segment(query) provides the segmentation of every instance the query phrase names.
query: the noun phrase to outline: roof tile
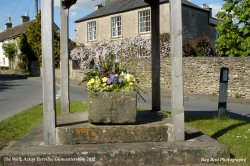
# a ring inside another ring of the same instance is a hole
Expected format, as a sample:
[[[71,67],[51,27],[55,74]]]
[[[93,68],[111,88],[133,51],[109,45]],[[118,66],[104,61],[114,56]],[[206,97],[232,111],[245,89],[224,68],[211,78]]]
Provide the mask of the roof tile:
[[[12,28],[6,30],[0,33],[0,42],[10,39],[14,38],[19,35],[26,32],[27,29],[29,25],[33,22],[35,21],[33,20],[31,21],[29,21],[24,23]]]
[[[127,11],[131,10],[145,7],[149,6],[148,4],[143,1],[145,0],[118,0],[108,5],[103,7],[92,13],[82,18],[75,21],[76,23],[88,20],[105,16],[113,14]],[[182,0],[182,3],[185,5],[200,9],[204,10],[206,10],[186,0]],[[160,0],[160,3],[169,3],[169,0]]]

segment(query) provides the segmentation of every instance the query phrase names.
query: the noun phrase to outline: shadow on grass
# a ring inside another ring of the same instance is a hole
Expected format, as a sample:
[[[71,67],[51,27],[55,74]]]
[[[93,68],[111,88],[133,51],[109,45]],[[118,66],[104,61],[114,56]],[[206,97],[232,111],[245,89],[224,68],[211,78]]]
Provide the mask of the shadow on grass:
[[[223,129],[218,131],[211,136],[212,138],[217,139],[228,132],[229,131],[244,125],[249,124],[248,122],[243,122],[241,123],[235,124],[227,127]]]
[[[207,111],[191,111],[187,110],[186,112],[185,110],[185,117],[188,117],[184,119],[188,121],[207,119],[216,118],[218,117],[218,111],[211,110]],[[231,117],[229,118],[241,120],[248,121],[250,122],[250,117],[235,113],[231,112],[227,112],[226,115],[226,117]]]
[[[211,136],[212,138],[217,139],[225,134],[229,131],[242,126],[249,124],[250,118],[239,114],[228,112],[227,111],[227,116],[226,114],[225,119],[229,119],[227,118],[242,120],[238,123],[233,125],[228,126],[225,128],[217,131],[212,135]],[[185,122],[190,122],[200,120],[208,120],[217,119],[217,115],[218,111],[185,111]],[[203,134],[204,133],[198,132],[197,133],[193,133],[186,136],[186,137],[190,138],[194,138]],[[223,119],[222,120],[223,122]]]

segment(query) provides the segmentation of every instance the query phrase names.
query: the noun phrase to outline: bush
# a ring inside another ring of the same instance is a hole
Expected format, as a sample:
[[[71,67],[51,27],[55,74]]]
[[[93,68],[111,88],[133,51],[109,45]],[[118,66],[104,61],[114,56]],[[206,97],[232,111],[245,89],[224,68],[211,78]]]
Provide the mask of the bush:
[[[137,58],[139,53],[143,50],[146,54],[151,54],[151,39],[150,35],[140,35],[142,36],[138,36],[131,38],[129,38],[113,41],[112,40],[99,42],[100,43],[95,43],[85,46],[79,46],[72,50],[71,53],[72,60],[78,61],[80,64],[80,68],[83,69],[89,68],[92,65],[90,65],[94,60],[94,64],[98,64],[99,62],[100,57],[104,58],[110,54],[111,53],[117,56],[120,60],[125,59],[130,59]],[[170,35],[168,34],[162,34],[160,37],[160,53],[161,57],[169,56],[170,54],[170,42],[169,44]],[[146,56],[149,57],[151,56]]]
[[[183,46],[183,56],[186,57],[193,56],[191,57],[196,57],[197,55],[195,49],[192,45],[191,43],[185,43]]]
[[[38,59],[40,67],[41,65],[42,67],[42,52],[41,33],[41,13],[39,13],[36,18],[34,22],[30,25],[29,25],[27,30],[25,34],[27,37],[27,41],[37,59]],[[54,25],[54,59],[55,67],[58,67],[60,63],[60,35],[58,31],[57,30],[56,25]]]
[[[203,37],[196,39],[189,43],[185,43],[183,47],[183,56],[187,57],[192,56],[190,57],[201,56],[216,56],[216,54],[213,47],[208,38],[209,37]]]

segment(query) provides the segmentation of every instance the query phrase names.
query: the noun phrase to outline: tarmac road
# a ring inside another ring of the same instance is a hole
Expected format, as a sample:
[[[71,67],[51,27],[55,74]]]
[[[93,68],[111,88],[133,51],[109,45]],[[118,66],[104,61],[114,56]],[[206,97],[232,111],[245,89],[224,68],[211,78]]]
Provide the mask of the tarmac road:
[[[0,75],[0,121],[8,117],[34,105],[42,103],[42,81],[38,78],[28,78],[21,76],[16,76]],[[217,116],[218,99],[219,98],[215,96],[195,95],[195,97],[190,97],[186,98],[184,103],[185,113],[206,116]],[[240,100],[232,99],[228,104],[229,115],[234,117],[243,119],[250,120],[250,100]],[[70,89],[70,100],[83,101],[87,100],[86,94],[87,94],[86,90],[82,84],[79,85],[79,82],[71,82]],[[145,94],[142,96],[146,99],[146,103],[141,99],[139,99],[138,106],[139,108],[151,110],[151,99],[150,95]],[[169,97],[163,97],[161,102],[162,104],[162,110],[167,111],[171,111],[171,103]],[[57,84],[57,97],[60,98],[60,86],[61,85]]]
[[[40,78],[27,78],[26,76],[12,75],[0,75],[0,121],[25,109],[33,106],[34,105],[40,104],[43,102],[42,93],[42,82]],[[80,87],[76,85],[72,85],[70,88],[70,96],[72,100],[75,100],[86,101],[86,97],[85,97],[83,92],[83,88]],[[56,87],[57,95],[60,95],[59,91],[60,89],[60,85],[56,83]]]

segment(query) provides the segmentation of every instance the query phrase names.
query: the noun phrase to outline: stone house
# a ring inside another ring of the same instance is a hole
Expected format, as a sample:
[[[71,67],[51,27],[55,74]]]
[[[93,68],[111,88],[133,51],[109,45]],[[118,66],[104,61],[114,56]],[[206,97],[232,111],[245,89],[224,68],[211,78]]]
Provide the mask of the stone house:
[[[76,44],[79,45],[83,44],[87,45],[94,42],[99,42],[105,40],[115,40],[123,38],[130,38],[139,35],[150,34],[151,27],[150,14],[150,9],[149,5],[142,0],[106,0],[104,6],[99,4],[96,8],[96,11],[82,18],[75,21],[76,25]],[[183,39],[184,43],[200,37],[208,36],[212,44],[216,39],[216,32],[215,27],[218,21],[218,20],[212,17],[212,9],[208,7],[205,3],[202,8],[186,0],[182,0],[183,24]],[[160,32],[161,34],[170,32],[170,21],[169,0],[160,0]]]
[[[18,38],[21,34],[25,33],[28,27],[34,20],[30,21],[30,20],[29,16],[21,16],[21,24],[17,26],[13,27],[12,26],[11,17],[9,17],[8,21],[5,25],[5,29],[4,31],[0,33],[0,67],[9,68],[9,60],[6,56],[5,58],[4,52],[2,48],[2,46],[4,43],[13,42],[15,43],[18,51],[19,53],[20,51],[18,48],[16,38]]]

